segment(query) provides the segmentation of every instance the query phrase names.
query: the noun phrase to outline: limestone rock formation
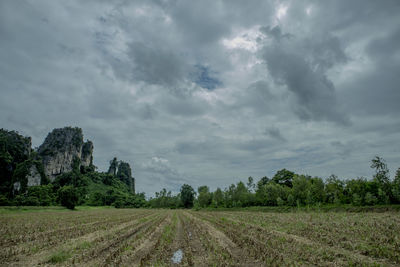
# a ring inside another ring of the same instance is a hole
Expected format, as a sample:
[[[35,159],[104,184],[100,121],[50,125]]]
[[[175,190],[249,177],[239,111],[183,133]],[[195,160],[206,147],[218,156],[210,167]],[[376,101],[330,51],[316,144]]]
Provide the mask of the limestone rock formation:
[[[27,177],[27,185],[28,187],[32,186],[36,186],[41,185],[41,182],[42,178],[40,173],[37,168],[35,164],[33,164],[30,168]]]
[[[132,193],[135,194],[135,179],[132,175],[132,170],[129,164],[129,163],[122,161],[118,161],[116,157],[114,157],[110,162],[110,166],[108,172],[108,174],[115,176],[129,187]]]
[[[11,181],[13,185],[13,193],[20,192],[25,192],[29,186],[36,186],[49,183],[44,173],[42,161],[29,158],[31,159],[26,160],[23,162],[17,164],[15,169],[12,175]]]
[[[54,181],[56,176],[73,170],[73,164],[77,161],[80,166],[88,166],[92,165],[93,144],[91,141],[83,142],[83,138],[82,129],[77,127],[74,128],[70,127],[66,127],[62,128],[56,129],[49,133],[44,142],[38,149],[38,153],[41,157],[43,161],[45,175],[49,177],[50,181]]]
[[[135,193],[135,182],[133,177],[132,176],[132,171],[130,166],[129,163],[122,161],[120,161],[118,167],[117,175],[116,176],[129,187],[132,193]]]
[[[13,192],[20,192],[23,186],[24,181],[25,183],[25,187],[24,187],[26,190],[26,187],[35,186],[41,185],[42,177],[35,164],[32,164],[28,170],[27,169],[28,172],[25,177],[26,177],[26,179],[22,178],[22,183],[18,180],[19,181],[14,181],[13,186]]]
[[[93,163],[93,151],[94,147],[92,142],[88,140],[84,143],[82,147],[81,160],[81,165],[87,167],[92,165]]]

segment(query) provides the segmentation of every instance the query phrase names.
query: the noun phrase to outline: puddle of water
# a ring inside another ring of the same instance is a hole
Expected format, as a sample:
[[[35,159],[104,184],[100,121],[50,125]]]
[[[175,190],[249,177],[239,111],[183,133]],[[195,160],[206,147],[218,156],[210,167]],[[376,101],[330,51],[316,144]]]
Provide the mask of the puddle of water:
[[[183,257],[183,253],[181,249],[180,249],[176,251],[173,255],[171,259],[173,263],[177,264],[181,262]]]

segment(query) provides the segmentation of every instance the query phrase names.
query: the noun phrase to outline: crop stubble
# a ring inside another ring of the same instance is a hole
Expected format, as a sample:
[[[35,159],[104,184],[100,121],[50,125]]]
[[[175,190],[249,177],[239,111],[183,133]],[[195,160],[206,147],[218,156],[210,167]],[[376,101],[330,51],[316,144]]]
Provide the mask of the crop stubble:
[[[350,265],[377,266],[395,266],[400,264],[400,215],[394,212],[376,213],[324,213],[308,212],[286,213],[236,212],[221,212],[173,210],[118,209],[101,209],[84,211],[14,213],[0,214],[0,265],[5,266],[47,265],[116,266],[174,266],[171,257],[176,251],[181,250],[183,255],[180,266],[280,266],[290,265],[303,266],[346,266]]]

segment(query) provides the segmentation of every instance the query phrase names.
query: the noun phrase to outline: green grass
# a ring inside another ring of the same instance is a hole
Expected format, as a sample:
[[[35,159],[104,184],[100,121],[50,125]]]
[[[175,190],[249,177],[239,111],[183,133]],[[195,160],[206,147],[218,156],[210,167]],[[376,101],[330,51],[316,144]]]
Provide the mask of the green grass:
[[[85,241],[79,244],[74,248],[77,250],[84,250],[92,247],[93,245],[92,243],[88,241]]]
[[[65,251],[59,251],[50,256],[47,262],[50,263],[55,264],[63,262],[68,259],[71,255],[69,252]]]
[[[173,240],[176,229],[177,220],[177,216],[175,212],[172,218],[172,224],[169,224],[164,227],[163,232],[161,238],[162,243],[164,243],[171,244]]]

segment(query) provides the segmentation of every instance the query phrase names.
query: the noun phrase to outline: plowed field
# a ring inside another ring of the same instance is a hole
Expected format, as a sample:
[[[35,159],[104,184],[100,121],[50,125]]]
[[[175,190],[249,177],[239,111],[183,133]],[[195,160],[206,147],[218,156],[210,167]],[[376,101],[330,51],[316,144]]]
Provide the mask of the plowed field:
[[[231,212],[220,212],[177,210],[100,209],[83,211],[49,211],[0,214],[0,265],[6,266],[64,265],[89,266],[271,266],[400,266],[400,214],[395,212],[377,213],[354,213],[336,212],[326,213],[304,212],[293,213]]]

